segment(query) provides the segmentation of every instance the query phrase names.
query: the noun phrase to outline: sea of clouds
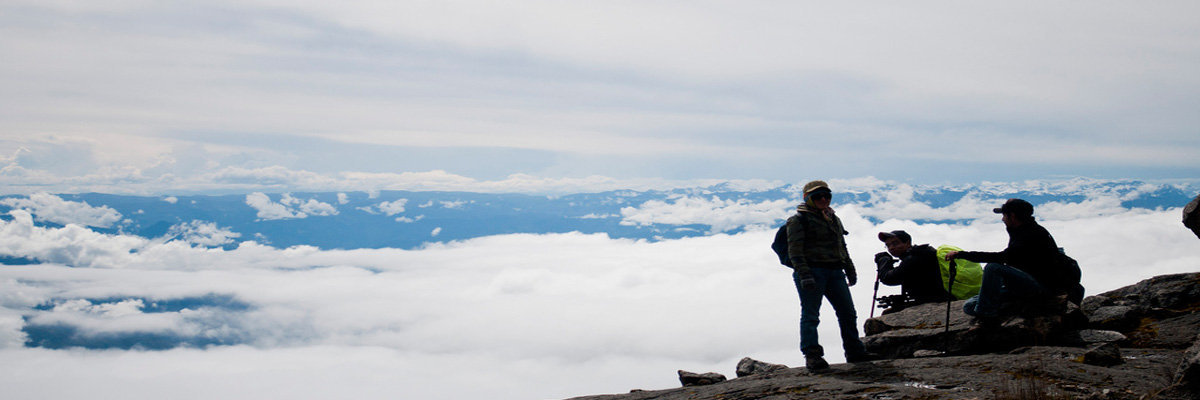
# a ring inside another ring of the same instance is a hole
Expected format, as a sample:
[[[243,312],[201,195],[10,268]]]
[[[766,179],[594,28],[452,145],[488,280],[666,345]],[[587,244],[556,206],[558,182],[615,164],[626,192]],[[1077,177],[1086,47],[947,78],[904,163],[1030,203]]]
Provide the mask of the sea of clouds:
[[[628,223],[708,224],[714,231],[703,236],[669,240],[617,239],[604,234],[510,234],[431,244],[415,249],[323,250],[305,245],[282,249],[263,245],[203,222],[182,223],[163,239],[99,233],[87,227],[112,224],[112,214],[103,208],[39,195],[9,200],[13,209],[0,224],[0,254],[38,261],[28,265],[0,265],[0,379],[0,385],[13,398],[344,398],[505,399],[556,398],[678,386],[676,369],[732,375],[737,360],[745,356],[794,366],[803,365],[798,348],[798,301],[790,275],[769,249],[774,222],[793,205],[772,200],[756,202],[693,195],[623,208],[621,218]],[[1180,224],[1180,208],[1127,208],[1107,191],[1075,201],[1040,202],[1037,215],[1063,248],[1080,262],[1089,296],[1159,274],[1200,271],[1200,241]],[[968,197],[940,207],[913,200],[911,189],[901,184],[877,201],[839,204],[836,210],[850,232],[847,243],[863,280],[852,289],[861,321],[870,313],[872,255],[883,249],[876,232],[905,228],[917,243],[950,244],[973,250],[1000,251],[1008,239],[990,200]],[[842,361],[832,311],[827,305],[820,331],[831,362]],[[41,207],[53,211],[50,225],[39,223],[31,211]],[[211,244],[242,240],[235,249],[212,248]],[[896,294],[899,288],[884,287],[879,294]],[[955,223],[914,222],[955,219]]]

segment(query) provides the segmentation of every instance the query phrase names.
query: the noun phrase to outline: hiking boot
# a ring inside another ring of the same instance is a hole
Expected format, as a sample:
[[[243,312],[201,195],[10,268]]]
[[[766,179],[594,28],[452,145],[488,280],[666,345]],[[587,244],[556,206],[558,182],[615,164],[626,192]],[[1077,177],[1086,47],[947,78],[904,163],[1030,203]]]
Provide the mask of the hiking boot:
[[[1002,318],[997,316],[993,316],[989,317],[976,317],[974,321],[974,326],[970,328],[967,332],[975,332],[979,333],[996,331],[1001,326]]]
[[[817,371],[824,370],[829,368],[829,364],[820,356],[805,356],[806,364],[806,368],[811,371]]]
[[[850,363],[855,363],[873,361],[883,359],[879,354],[868,352],[862,352],[864,353],[852,354],[846,354],[846,361]]]

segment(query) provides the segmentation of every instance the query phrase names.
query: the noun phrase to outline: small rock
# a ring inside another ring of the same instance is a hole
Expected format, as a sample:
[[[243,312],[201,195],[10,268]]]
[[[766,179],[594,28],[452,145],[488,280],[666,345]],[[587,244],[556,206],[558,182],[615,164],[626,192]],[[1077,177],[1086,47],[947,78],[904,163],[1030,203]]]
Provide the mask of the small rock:
[[[678,370],[679,380],[684,387],[709,385],[721,382],[726,381],[726,377],[723,375],[718,373],[712,372],[700,374],[682,370]]]
[[[745,357],[737,363],[736,372],[737,377],[741,377],[781,370],[789,368],[785,365],[768,363]]]
[[[1136,327],[1138,316],[1133,307],[1121,305],[1115,305],[1113,306],[1105,306],[1099,307],[1092,311],[1088,317],[1090,327],[1098,329],[1117,330],[1128,330]]]
[[[1093,345],[1103,343],[1119,343],[1127,340],[1127,337],[1119,332],[1107,330],[1091,329],[1085,329],[1083,330],[1071,331],[1064,335],[1063,339],[1066,344],[1083,347],[1087,347]]]
[[[1174,383],[1162,393],[1162,398],[1195,398],[1200,397],[1200,336],[1199,335],[1193,345],[1184,353],[1185,358],[1178,367],[1174,377]]]
[[[1116,344],[1110,342],[1097,345],[1089,349],[1083,356],[1083,362],[1090,365],[1103,366],[1107,367],[1120,364],[1124,362],[1121,355],[1119,348]]]
[[[917,350],[913,352],[913,357],[915,358],[936,357],[944,355],[945,353],[941,351],[933,350]]]

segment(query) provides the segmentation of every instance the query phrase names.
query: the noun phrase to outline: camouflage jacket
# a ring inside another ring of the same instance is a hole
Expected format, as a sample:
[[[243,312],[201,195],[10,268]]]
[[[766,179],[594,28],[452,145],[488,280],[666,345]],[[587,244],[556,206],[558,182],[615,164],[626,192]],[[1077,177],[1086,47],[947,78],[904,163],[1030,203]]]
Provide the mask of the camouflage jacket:
[[[797,206],[797,213],[787,220],[788,255],[793,266],[801,275],[808,275],[812,267],[845,269],[849,273],[854,273],[854,266],[848,253],[844,236],[848,234],[844,229],[840,220],[835,214],[827,220],[820,211],[810,209],[805,205]]]

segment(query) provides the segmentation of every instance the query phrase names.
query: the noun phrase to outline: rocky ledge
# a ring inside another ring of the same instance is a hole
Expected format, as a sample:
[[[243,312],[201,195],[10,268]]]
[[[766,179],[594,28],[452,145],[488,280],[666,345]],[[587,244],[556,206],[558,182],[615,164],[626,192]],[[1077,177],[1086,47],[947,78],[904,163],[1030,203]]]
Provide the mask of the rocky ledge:
[[[997,329],[989,331],[971,330],[972,318],[961,313],[961,302],[950,305],[950,319],[947,327],[946,304],[927,304],[865,321],[865,343],[871,350],[890,357],[884,360],[851,364],[837,364],[821,373],[743,358],[737,367],[739,378],[727,379],[719,374],[679,371],[682,388],[580,397],[571,400],[778,399],[813,398],[842,399],[990,398],[1003,399],[1200,399],[1200,281],[1200,273],[1158,276],[1120,289],[1088,297],[1078,307],[1061,299],[1020,309]]]

